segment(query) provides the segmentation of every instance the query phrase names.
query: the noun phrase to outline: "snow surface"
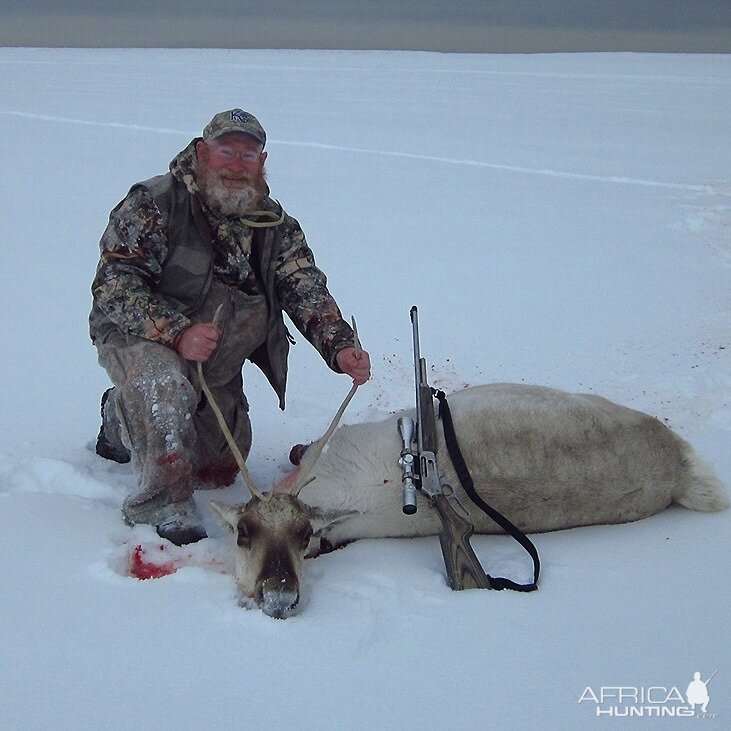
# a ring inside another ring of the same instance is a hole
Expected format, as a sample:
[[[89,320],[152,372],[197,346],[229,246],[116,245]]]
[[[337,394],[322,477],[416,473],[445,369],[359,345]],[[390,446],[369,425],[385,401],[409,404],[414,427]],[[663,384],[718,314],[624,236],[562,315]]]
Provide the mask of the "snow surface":
[[[517,381],[594,392],[656,415],[697,446],[727,485],[731,485],[730,318],[731,312],[731,57],[615,54],[509,56],[368,52],[0,49],[0,130],[5,170],[0,180],[1,304],[4,315],[0,484],[0,724],[11,729],[477,728],[585,728],[597,722],[595,704],[577,701],[588,686],[687,687],[696,670],[709,677],[711,723],[726,725],[731,714],[731,644],[724,619],[728,610],[731,511],[708,516],[677,508],[636,524],[587,528],[534,536],[544,564],[538,593],[452,592],[446,587],[437,539],[363,541],[309,563],[300,615],[283,622],[237,607],[228,551],[208,510],[211,539],[179,551],[161,551],[179,570],[144,582],[126,575],[135,545],[158,546],[151,528],[124,526],[119,505],[135,481],[131,469],[95,457],[99,396],[108,383],[85,332],[97,243],[109,212],[132,182],[160,173],[217,110],[240,106],[255,112],[270,133],[269,175],[273,193],[300,221],[346,317],[354,313],[375,374],[350,405],[345,422],[375,419],[410,404],[413,395],[409,306],[419,305],[423,346],[435,384],[451,390],[486,381]],[[320,435],[350,384],[328,371],[301,337],[292,354],[288,410],[280,414],[273,394],[254,368],[244,371],[256,437],[249,467],[258,483],[269,485],[285,473],[290,445]],[[488,571],[527,580],[531,566],[519,546],[504,536],[472,540]],[[679,719],[601,719],[607,726],[682,726]],[[241,482],[216,497],[233,503],[245,498]]]

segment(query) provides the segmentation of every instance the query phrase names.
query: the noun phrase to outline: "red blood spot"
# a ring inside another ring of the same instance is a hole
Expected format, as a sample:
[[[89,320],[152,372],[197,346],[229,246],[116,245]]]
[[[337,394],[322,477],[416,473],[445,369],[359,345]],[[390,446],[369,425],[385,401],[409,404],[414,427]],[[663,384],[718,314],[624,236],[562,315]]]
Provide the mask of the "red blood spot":
[[[219,463],[217,464],[210,464],[200,468],[197,471],[197,477],[200,482],[214,485],[217,487],[226,487],[232,485],[235,480],[239,470],[237,463]]]
[[[154,578],[159,578],[176,572],[176,567],[172,561],[168,561],[161,564],[153,563],[145,559],[143,546],[137,545],[134,550],[131,558],[130,575],[138,579],[143,580]],[[163,546],[158,546],[162,550]]]
[[[173,453],[158,457],[158,464],[162,465],[165,464],[174,464],[182,459],[182,455],[178,453],[173,452]]]

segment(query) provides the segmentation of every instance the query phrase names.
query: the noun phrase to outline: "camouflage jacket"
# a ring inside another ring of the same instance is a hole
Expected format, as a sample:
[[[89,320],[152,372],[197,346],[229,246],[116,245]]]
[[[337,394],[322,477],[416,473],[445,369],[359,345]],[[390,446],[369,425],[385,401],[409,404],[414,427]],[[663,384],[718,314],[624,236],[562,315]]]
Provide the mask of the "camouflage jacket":
[[[163,218],[150,193],[145,187],[135,186],[113,211],[100,242],[101,256],[92,288],[94,303],[92,313],[96,310],[123,332],[171,346],[176,336],[191,324],[191,320],[156,292],[172,242],[168,240]],[[331,369],[338,371],[334,356],[343,348],[352,345],[352,329],[342,318],[339,308],[327,289],[325,275],[317,266],[299,223],[286,213],[282,225],[282,245],[277,258],[275,288],[279,303],[298,329],[320,353]],[[239,219],[221,216],[202,206],[214,239],[213,276],[227,285],[251,294],[260,291],[260,285],[250,263],[252,228]],[[196,157],[194,140],[170,163],[170,172],[194,195],[198,190],[195,181]]]

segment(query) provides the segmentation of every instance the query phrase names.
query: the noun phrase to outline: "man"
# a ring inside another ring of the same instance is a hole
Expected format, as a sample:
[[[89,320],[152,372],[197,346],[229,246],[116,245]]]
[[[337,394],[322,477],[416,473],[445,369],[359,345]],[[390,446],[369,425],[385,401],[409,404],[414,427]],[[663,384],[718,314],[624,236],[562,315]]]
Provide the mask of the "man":
[[[122,511],[128,523],[152,523],[160,536],[180,545],[206,537],[192,498],[195,487],[224,487],[235,481],[237,466],[196,375],[196,362],[202,363],[204,376],[244,457],[251,448],[251,430],[241,371],[246,358],[260,366],[284,407],[289,342],[293,342],[281,316],[284,310],[333,371],[347,374],[360,385],[369,379],[370,365],[368,353],[353,348],[353,334],[327,289],[325,276],[317,267],[298,222],[269,197],[264,171],[266,133],[256,118],[240,108],[216,114],[201,134],[173,159],[168,173],[134,185],[113,212],[100,242],[101,256],[92,290],[94,300],[89,328],[100,361],[115,385],[102,396],[102,426],[97,442],[97,454],[119,462],[133,461],[139,473],[139,489],[125,500]]]

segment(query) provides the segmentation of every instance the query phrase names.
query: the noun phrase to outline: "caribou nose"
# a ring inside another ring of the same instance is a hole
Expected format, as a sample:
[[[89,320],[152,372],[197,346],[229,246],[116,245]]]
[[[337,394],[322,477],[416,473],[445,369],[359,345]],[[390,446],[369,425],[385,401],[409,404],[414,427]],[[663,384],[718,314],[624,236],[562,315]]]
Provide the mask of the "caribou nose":
[[[258,591],[258,597],[260,606],[263,612],[269,616],[280,619],[289,616],[298,604],[300,598],[298,589],[285,580],[268,579],[261,584]]]

